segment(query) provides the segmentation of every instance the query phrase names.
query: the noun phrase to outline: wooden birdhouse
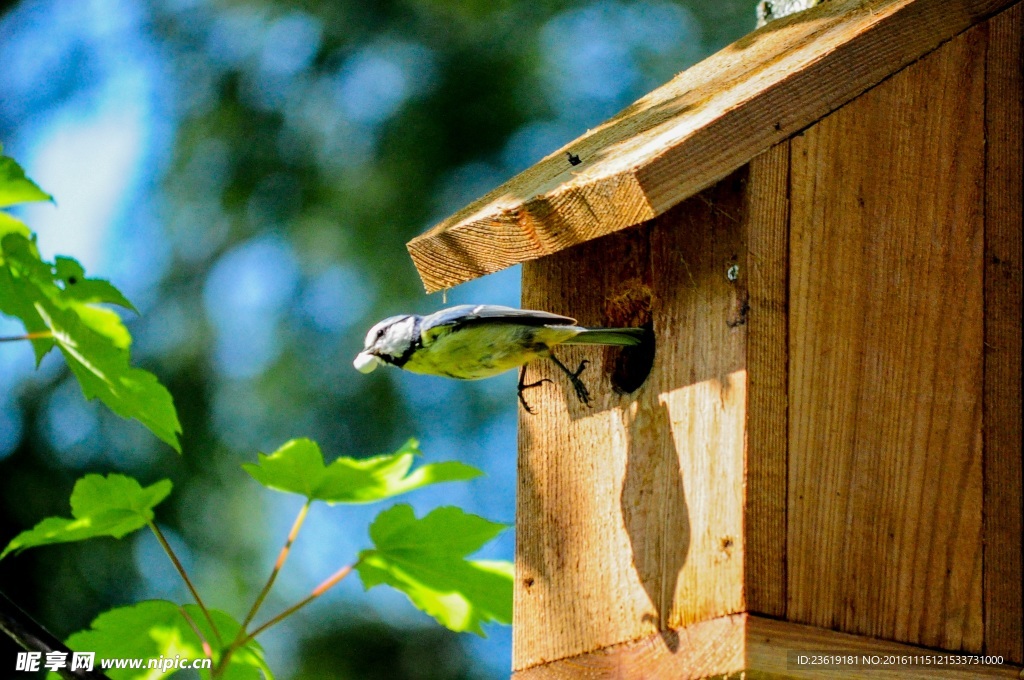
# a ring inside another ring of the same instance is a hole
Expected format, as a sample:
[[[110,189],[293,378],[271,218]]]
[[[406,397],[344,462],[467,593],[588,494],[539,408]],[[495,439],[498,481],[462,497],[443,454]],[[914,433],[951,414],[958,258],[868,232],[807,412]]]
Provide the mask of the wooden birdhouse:
[[[960,665],[955,677],[1016,677],[1024,660],[1021,409],[1022,32],[1024,3],[1005,0],[833,0],[811,10],[771,23],[719,52],[409,243],[409,250],[428,290],[436,291],[522,262],[522,306],[565,314],[593,327],[645,325],[654,330],[654,352],[576,347],[559,356],[566,362],[592,361],[584,376],[594,400],[583,406],[549,365],[531,365],[527,377],[556,380],[528,393],[535,415],[520,411],[514,662],[515,678],[698,678],[747,672],[749,677],[934,677],[934,656],[942,651],[1000,657],[1007,666]],[[854,655],[859,667],[814,665],[821,655]],[[896,660],[888,675],[876,676],[875,659]]]

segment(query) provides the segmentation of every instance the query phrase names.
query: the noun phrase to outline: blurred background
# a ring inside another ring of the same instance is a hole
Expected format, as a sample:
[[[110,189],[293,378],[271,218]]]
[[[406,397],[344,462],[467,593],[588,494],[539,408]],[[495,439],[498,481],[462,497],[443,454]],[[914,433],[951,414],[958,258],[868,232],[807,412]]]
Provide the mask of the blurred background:
[[[50,514],[68,515],[67,499],[75,479],[88,472],[122,471],[148,483],[169,476],[176,488],[157,516],[209,604],[241,617],[264,580],[302,500],[261,490],[238,466],[296,436],[318,440],[328,458],[386,453],[415,435],[430,461],[458,459],[486,470],[485,478],[418,491],[407,498],[421,512],[452,502],[495,521],[513,522],[515,497],[516,375],[466,384],[384,369],[363,377],[350,366],[369,325],[393,313],[439,309],[442,297],[425,295],[404,247],[407,240],[754,27],[754,0],[25,0],[0,0],[0,143],[57,202],[21,211],[47,257],[59,253],[78,257],[91,275],[112,279],[141,310],[126,320],[134,336],[133,362],[156,373],[173,393],[184,428],[180,457],[137,424],[120,420],[96,402],[88,402],[55,352],[35,371],[29,345],[0,344],[0,544]],[[363,591],[354,576],[296,617],[260,638],[280,679],[499,678],[510,674],[511,628],[492,625],[486,639],[446,632],[392,590]],[[102,610],[147,598],[190,599],[150,533],[125,538],[43,548],[0,562],[0,587],[59,637],[83,628]],[[259,621],[295,601],[367,545],[366,526],[382,505],[315,508]],[[446,303],[484,302],[519,306],[519,271],[512,269],[451,290]],[[482,557],[513,559],[514,535],[510,528]],[[13,672],[13,644],[1,637],[0,676]],[[0,336],[21,330],[0,318]]]

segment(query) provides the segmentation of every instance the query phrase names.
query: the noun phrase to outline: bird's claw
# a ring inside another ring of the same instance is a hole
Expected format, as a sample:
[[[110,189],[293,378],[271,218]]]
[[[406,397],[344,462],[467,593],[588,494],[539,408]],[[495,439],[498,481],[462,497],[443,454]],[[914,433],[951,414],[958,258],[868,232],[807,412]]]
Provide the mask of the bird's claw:
[[[575,372],[568,374],[569,379],[580,402],[589,407],[590,407],[590,397],[588,389],[579,377],[586,367],[590,362],[584,358],[581,362]]]
[[[552,354],[547,357],[552,360],[561,371],[566,374],[572,385],[579,401],[590,408],[590,397],[589,392],[579,376],[590,362],[585,359],[579,364],[575,372],[571,371]]]
[[[537,387],[545,383],[552,383],[550,379],[544,378],[532,383],[526,384],[525,381],[525,367],[521,369],[519,382],[517,388],[517,396],[525,411],[531,415],[535,413],[533,409],[529,405],[525,399],[523,393],[525,390]]]

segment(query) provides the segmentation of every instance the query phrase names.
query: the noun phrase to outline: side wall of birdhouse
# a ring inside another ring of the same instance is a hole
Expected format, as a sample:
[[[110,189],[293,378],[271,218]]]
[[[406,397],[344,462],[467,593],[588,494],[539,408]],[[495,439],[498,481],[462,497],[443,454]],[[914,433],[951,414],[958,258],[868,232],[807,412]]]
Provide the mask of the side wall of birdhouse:
[[[1007,661],[1022,663],[1020,377],[1021,9],[1019,5],[965,32],[790,140],[790,170],[786,619],[845,632],[937,648],[1003,655]]]

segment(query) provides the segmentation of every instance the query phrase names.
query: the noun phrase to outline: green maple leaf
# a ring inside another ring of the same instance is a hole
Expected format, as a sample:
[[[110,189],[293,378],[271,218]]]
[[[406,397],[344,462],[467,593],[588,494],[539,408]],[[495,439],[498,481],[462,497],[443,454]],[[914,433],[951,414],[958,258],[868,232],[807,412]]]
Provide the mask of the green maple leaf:
[[[53,201],[52,197],[41,189],[33,181],[26,177],[24,171],[18,163],[11,158],[2,155],[2,145],[0,145],[0,207],[6,207],[17,204],[42,201]],[[9,233],[16,233],[27,238],[32,234],[25,224],[5,211],[0,211],[0,238]]]
[[[118,415],[139,420],[157,436],[180,452],[178,437],[181,429],[171,396],[151,373],[131,367],[128,351],[132,338],[116,313],[97,304],[112,304],[136,311],[119,290],[106,280],[87,277],[81,265],[70,257],[57,257],[53,263],[42,261],[32,232],[19,220],[0,209],[0,314],[21,320],[31,340],[37,363],[55,346],[59,347],[88,399],[98,397]],[[0,145],[0,208],[27,202],[53,200],[26,176],[23,169],[11,158],[3,155]]]
[[[119,416],[136,419],[148,428],[158,437],[180,452],[177,436],[181,429],[171,395],[152,373],[129,366],[129,351],[118,346],[116,338],[111,337],[120,327],[116,324],[109,328],[95,328],[87,325],[87,320],[72,310],[65,310],[43,303],[35,307],[53,334],[53,338],[79,383],[87,400],[97,397]]]
[[[411,440],[394,453],[362,459],[342,457],[325,466],[321,451],[316,443],[307,439],[296,439],[288,442],[270,455],[258,454],[258,464],[244,464],[243,468],[259,483],[271,489],[302,495],[308,499],[333,503],[367,503],[387,498],[432,484],[472,479],[482,474],[478,469],[454,461],[424,465],[413,471],[409,471],[416,456],[420,454],[415,440]]]
[[[20,319],[28,334],[35,334],[47,332],[48,328],[36,310],[33,301],[37,294],[34,286],[22,278],[15,276],[12,270],[2,258],[2,250],[0,250],[0,314]],[[36,359],[37,365],[54,344],[52,338],[40,337],[31,341]]]
[[[73,634],[66,642],[72,650],[96,652],[95,669],[100,669],[100,659],[173,659],[177,657],[190,660],[204,658],[202,641],[183,614],[179,605],[167,601],[153,600],[111,610],[99,615],[92,623],[90,629]],[[228,680],[259,680],[264,677],[273,680],[273,676],[264,659],[262,648],[253,640],[232,654],[226,669],[219,677]],[[240,629],[240,624],[227,614],[217,610],[209,611],[220,636],[215,635],[200,609],[194,605],[185,605],[184,610],[212,648],[214,664],[220,659],[223,646],[217,641],[228,642],[234,640]],[[103,669],[112,680],[152,680],[169,677],[178,670],[143,669]],[[210,671],[202,670],[199,677],[210,678]],[[60,676],[52,672],[48,679],[55,680]]]
[[[22,222],[4,211],[0,210],[0,238],[9,233],[14,233],[19,234],[27,238],[32,234],[27,226]]]
[[[58,347],[81,386],[87,399],[98,398],[120,416],[138,420],[157,436],[180,452],[178,437],[181,429],[171,395],[150,372],[131,367],[129,350],[131,337],[118,315],[112,310],[95,305],[99,303],[113,304],[132,309],[131,303],[112,285],[105,280],[87,278],[81,265],[72,258],[58,257],[52,265],[41,260],[35,244],[23,235],[11,233],[0,239],[0,313],[20,318],[28,333],[48,333],[52,336],[32,340],[38,363],[53,346]]]
[[[45,545],[79,541],[97,537],[111,536],[118,539],[145,526],[153,520],[153,508],[171,493],[172,485],[169,480],[162,480],[144,488],[134,479],[120,474],[111,474],[105,477],[97,474],[89,474],[77,481],[70,498],[72,518],[49,517],[43,520],[33,528],[17,535],[0,554],[0,560],[10,553]]]
[[[0,208],[22,203],[44,201],[53,201],[52,197],[41,189],[33,181],[26,177],[24,171],[18,163],[11,158],[2,155],[2,146],[0,146]]]
[[[54,278],[61,281],[64,285],[61,298],[66,302],[91,303],[107,303],[114,304],[133,311],[137,311],[118,289],[104,279],[86,278],[84,269],[78,261],[70,257],[56,256],[54,267]]]
[[[356,567],[366,589],[385,583],[405,593],[414,605],[452,630],[473,632],[483,636],[482,623],[493,621],[510,624],[512,617],[513,566],[510,562],[466,560],[466,556],[478,550],[508,527],[467,513],[456,507],[441,507],[417,520],[410,505],[401,504],[380,513],[370,527],[370,535],[375,548],[361,552]]]

